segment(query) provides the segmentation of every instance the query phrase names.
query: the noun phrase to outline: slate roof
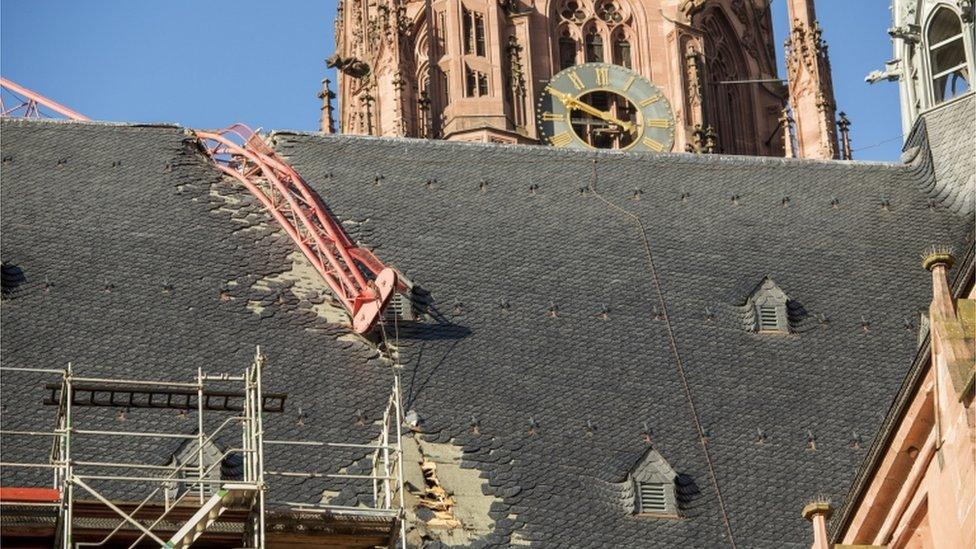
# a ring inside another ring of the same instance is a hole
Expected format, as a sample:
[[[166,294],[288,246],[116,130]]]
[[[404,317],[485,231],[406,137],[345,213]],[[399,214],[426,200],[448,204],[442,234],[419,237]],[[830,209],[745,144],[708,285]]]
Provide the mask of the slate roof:
[[[491,506],[496,530],[482,541],[505,546],[517,538],[548,546],[705,547],[729,546],[728,527],[741,547],[807,547],[811,530],[798,511],[817,495],[842,498],[915,352],[915,321],[928,302],[928,274],[918,266],[919,253],[931,243],[963,244],[972,218],[925,194],[941,175],[918,160],[906,165],[708,156],[570,152],[544,148],[276,133],[272,140],[357,238],[431,294],[441,320],[403,331],[404,400],[420,416],[425,439],[462,445],[465,466],[478,469],[499,501]],[[256,280],[288,270],[292,246],[252,201],[218,178],[179,128],[3,120],[2,260],[21,269],[26,279],[1,303],[4,366],[58,367],[71,360],[84,373],[187,379],[201,366],[211,371],[239,372],[260,343],[269,360],[265,390],[288,392],[287,413],[267,419],[268,437],[370,442],[390,385],[389,370],[369,346],[337,337],[346,330],[317,319],[287,283],[263,291],[251,287]],[[626,475],[648,450],[647,438],[681,478],[682,520],[651,519],[628,514]],[[792,298],[792,336],[760,335],[742,329],[748,294],[768,275]],[[38,406],[37,378],[4,375],[4,428],[49,429],[54,411]],[[289,449],[269,455],[269,467],[335,471],[363,455]],[[324,484],[312,479],[285,487],[289,498],[316,501]],[[38,446],[4,444],[5,460],[37,456]],[[131,457],[169,457],[163,443],[130,449]],[[126,422],[156,421],[158,414],[129,411]],[[259,315],[246,308],[249,299],[265,306]],[[347,487],[341,498],[354,502],[356,491]]]

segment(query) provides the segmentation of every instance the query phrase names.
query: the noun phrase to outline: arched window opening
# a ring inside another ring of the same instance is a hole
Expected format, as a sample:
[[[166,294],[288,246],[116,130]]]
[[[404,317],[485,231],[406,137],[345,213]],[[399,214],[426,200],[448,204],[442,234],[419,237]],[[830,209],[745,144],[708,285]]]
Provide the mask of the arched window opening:
[[[486,51],[485,44],[485,36],[484,15],[478,12],[474,12],[462,7],[462,12],[464,36],[464,53],[481,56],[485,56]]]
[[[576,57],[577,43],[570,35],[568,30],[563,32],[559,39],[559,62],[560,70],[576,65]]]
[[[943,7],[938,9],[929,24],[927,36],[933,96],[933,102],[937,104],[962,94],[970,89],[971,83],[964,42],[961,20],[951,9]]]
[[[607,62],[630,68],[636,68],[640,33],[634,28],[635,20],[629,0],[556,0],[551,3],[550,20],[554,25],[552,32],[557,37],[553,42],[554,72],[585,62]]]
[[[728,81],[742,79],[747,72],[745,68],[745,58],[740,41],[721,8],[716,7],[705,12],[700,25],[704,32],[706,63],[706,85],[703,101],[705,116],[704,125],[713,126],[717,134],[719,153],[757,155],[757,147],[752,104],[743,94],[740,86],[730,85]]]
[[[631,49],[630,41],[622,33],[618,33],[614,38],[612,43],[613,57],[613,62],[618,65],[628,68],[632,68]]]
[[[585,38],[585,62],[604,62],[604,45],[603,40],[596,28],[591,27]]]
[[[418,72],[419,85],[417,103],[417,136],[423,138],[430,138],[433,132],[432,125],[432,101],[430,93],[431,87],[431,80],[428,66],[423,66]]]
[[[466,97],[482,97],[488,95],[488,80],[486,74],[472,69],[470,67],[466,67]]]

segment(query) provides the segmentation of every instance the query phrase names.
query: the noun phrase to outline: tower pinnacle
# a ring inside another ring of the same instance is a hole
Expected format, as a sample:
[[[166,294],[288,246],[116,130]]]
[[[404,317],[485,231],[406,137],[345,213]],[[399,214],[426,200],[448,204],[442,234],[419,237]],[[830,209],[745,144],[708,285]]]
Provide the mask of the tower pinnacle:
[[[788,100],[794,116],[796,131],[796,151],[800,158],[838,159],[835,115],[836,105],[832,84],[827,44],[821,37],[822,32],[815,15],[814,0],[788,0],[789,15],[791,23],[790,36],[785,42],[787,74],[789,86]]]

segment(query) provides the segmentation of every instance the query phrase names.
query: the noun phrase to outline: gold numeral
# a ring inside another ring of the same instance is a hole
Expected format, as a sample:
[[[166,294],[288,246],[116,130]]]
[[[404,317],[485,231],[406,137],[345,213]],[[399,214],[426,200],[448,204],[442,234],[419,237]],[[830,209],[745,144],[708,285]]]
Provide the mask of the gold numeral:
[[[550,143],[554,146],[561,147],[567,145],[571,142],[572,138],[569,132],[563,132],[549,138]]]
[[[652,104],[662,99],[662,95],[654,95],[638,103],[639,106],[643,108]]]
[[[581,90],[584,88],[584,84],[576,72],[568,72],[568,77],[576,88],[577,90]]]
[[[600,68],[596,68],[596,79],[597,85],[601,86],[605,86],[609,85],[609,69],[605,67]]]
[[[549,112],[542,112],[542,119],[545,121],[558,121],[563,119],[564,116]]]
[[[651,138],[645,137],[642,141],[647,147],[655,152],[662,152],[665,148],[663,144]]]
[[[671,126],[671,121],[667,119],[647,119],[645,123],[647,127],[662,128],[667,128]]]
[[[632,85],[633,85],[636,80],[636,76],[632,75],[628,80],[624,87],[621,89],[624,91],[628,91]]]

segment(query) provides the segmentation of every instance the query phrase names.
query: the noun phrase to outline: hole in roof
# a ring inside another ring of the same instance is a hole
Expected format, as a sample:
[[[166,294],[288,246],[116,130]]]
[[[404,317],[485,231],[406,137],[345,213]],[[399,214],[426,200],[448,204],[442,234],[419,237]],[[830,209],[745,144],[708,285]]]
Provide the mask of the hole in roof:
[[[21,286],[26,282],[26,278],[21,268],[14,264],[7,262],[2,262],[0,265],[0,296],[7,298],[11,297],[17,290]]]

